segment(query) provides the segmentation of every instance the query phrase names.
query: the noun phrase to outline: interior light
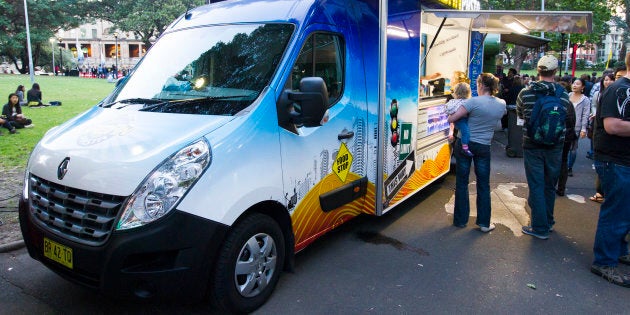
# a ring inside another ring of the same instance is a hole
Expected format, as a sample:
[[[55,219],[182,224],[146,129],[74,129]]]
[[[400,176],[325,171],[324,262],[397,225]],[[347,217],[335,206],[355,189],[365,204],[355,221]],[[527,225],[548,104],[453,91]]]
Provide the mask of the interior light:
[[[205,78],[204,77],[200,77],[196,79],[194,83],[194,88],[196,89],[200,89],[206,86]]]
[[[387,25],[387,34],[396,37],[403,38],[407,38],[414,37],[414,32],[410,30],[395,26],[391,25]]]
[[[501,17],[500,20],[505,26],[509,28],[515,32],[519,34],[525,34],[529,32],[529,29],[517,19],[510,15],[506,15]]]

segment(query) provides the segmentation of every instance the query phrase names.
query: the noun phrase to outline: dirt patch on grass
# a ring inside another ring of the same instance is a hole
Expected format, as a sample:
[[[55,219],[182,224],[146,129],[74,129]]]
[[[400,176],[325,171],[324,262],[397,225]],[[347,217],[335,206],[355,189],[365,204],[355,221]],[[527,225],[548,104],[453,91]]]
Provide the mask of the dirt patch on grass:
[[[0,245],[14,242],[22,239],[22,235],[19,226],[18,214],[17,207],[23,185],[24,169],[20,168],[10,169],[0,170],[0,173],[3,174],[0,180]]]

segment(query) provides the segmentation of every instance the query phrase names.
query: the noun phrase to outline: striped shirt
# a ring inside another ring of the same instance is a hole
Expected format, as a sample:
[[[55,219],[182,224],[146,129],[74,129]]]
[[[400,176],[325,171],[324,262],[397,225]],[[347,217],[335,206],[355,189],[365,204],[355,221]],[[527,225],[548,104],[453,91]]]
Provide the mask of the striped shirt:
[[[542,148],[550,148],[547,146],[532,142],[527,135],[527,127],[532,111],[537,99],[537,93],[541,93],[547,95],[555,95],[556,89],[564,89],[561,85],[554,83],[542,81],[531,82],[530,86],[522,90],[517,97],[516,106],[516,112],[518,117],[525,120],[525,123],[523,127],[523,148],[527,149]],[[570,134],[567,132],[575,133],[574,129],[576,120],[574,107],[570,101],[568,95],[565,90],[561,98],[564,105],[567,111],[567,117],[565,127],[565,135]],[[564,141],[572,141],[573,137],[567,137]],[[558,146],[562,146],[564,144],[558,144]]]

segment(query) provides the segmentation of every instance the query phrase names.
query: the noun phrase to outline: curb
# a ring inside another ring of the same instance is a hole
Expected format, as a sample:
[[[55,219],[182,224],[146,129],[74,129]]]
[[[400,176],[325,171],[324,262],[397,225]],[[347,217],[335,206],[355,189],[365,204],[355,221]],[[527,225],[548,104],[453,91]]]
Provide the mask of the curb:
[[[19,249],[20,249],[25,246],[25,244],[23,240],[18,240],[20,241],[17,241],[5,244],[0,245],[0,253],[4,253]]]

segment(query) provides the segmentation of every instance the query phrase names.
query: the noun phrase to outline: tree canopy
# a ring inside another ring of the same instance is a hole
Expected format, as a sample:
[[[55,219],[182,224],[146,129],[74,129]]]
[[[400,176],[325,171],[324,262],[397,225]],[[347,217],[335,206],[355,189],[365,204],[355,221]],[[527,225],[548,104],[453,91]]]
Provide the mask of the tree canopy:
[[[43,49],[47,49],[50,45],[49,39],[60,29],[66,29],[78,27],[85,19],[84,0],[32,1],[27,1],[31,44],[34,65],[37,65]],[[0,10],[4,13],[0,17],[0,55],[9,59],[22,74],[28,72],[28,60],[26,27],[24,11],[24,2],[20,0],[6,0],[0,2]],[[22,63],[18,68],[18,61]]]
[[[133,1],[119,0],[99,0],[101,1],[90,2],[90,16],[108,21],[114,24],[114,28],[118,29],[124,32],[132,32],[142,41],[147,48],[151,46],[153,41],[158,37],[175,18],[185,13],[187,9],[205,4],[205,0],[164,0],[160,1],[152,0],[137,0]]]
[[[589,34],[570,34],[572,43],[599,43],[602,37],[609,32],[609,28],[606,22],[610,20],[616,4],[609,1],[571,0],[545,0],[544,11],[592,11],[593,15],[593,31]],[[480,0],[482,9],[509,10],[542,10],[542,0]],[[566,42],[567,36],[563,36],[563,34],[546,32],[544,37],[551,40],[547,48],[556,51],[561,51],[566,49]],[[516,65],[520,65],[527,52],[524,48],[517,46],[508,48],[504,45],[503,50],[509,57],[513,57]],[[630,2],[630,0],[613,0],[619,2]]]

